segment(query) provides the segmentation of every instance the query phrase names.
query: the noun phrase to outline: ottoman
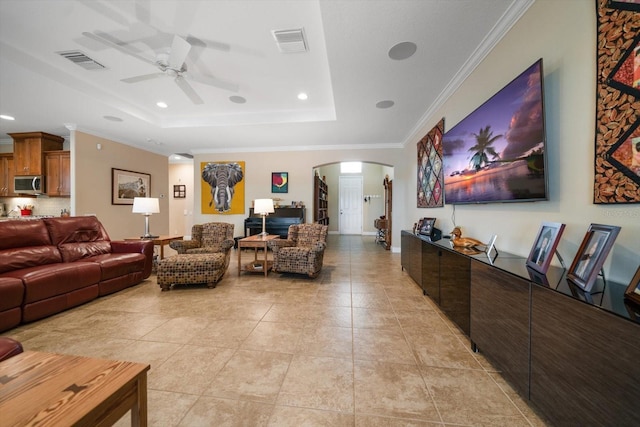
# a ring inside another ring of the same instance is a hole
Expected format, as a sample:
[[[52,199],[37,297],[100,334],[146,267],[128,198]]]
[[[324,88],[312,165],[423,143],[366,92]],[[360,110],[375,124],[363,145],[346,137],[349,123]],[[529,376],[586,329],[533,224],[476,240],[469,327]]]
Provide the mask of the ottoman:
[[[209,288],[215,288],[216,284],[224,274],[228,266],[225,253],[203,253],[201,254],[179,254],[161,260],[158,265],[157,278],[158,285],[165,291],[171,290],[171,284],[201,284],[206,283]]]

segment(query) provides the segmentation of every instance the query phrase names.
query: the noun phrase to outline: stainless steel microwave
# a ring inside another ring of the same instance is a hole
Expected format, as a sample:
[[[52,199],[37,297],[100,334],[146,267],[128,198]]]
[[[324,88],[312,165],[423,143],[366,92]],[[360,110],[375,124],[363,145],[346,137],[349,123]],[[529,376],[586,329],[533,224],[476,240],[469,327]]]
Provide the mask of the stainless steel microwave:
[[[31,194],[36,195],[45,193],[44,182],[44,176],[14,176],[14,193],[21,194]]]

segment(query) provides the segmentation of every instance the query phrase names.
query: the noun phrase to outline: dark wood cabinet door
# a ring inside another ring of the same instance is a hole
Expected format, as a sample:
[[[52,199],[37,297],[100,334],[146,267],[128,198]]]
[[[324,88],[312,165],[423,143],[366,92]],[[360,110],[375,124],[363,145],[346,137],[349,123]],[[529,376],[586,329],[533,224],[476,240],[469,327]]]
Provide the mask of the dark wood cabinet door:
[[[470,259],[467,257],[446,249],[441,249],[440,264],[440,282],[439,291],[440,297],[439,304],[444,313],[461,328],[468,337],[470,330],[469,320],[470,312]]]
[[[640,335],[637,324],[595,307],[542,287],[532,286],[531,335],[531,402],[536,406],[557,425],[620,426],[640,426]]]
[[[422,241],[412,233],[405,231],[401,231],[401,262],[402,266],[409,275],[418,285],[422,287]]]
[[[525,398],[529,398],[529,351],[530,335],[529,331],[530,313],[530,282],[478,261],[471,261],[471,272],[470,338],[484,356],[488,358],[519,393]]]
[[[440,304],[440,254],[441,250],[437,247],[427,242],[420,240],[422,243],[422,287],[425,294],[429,296],[432,300],[438,304]]]

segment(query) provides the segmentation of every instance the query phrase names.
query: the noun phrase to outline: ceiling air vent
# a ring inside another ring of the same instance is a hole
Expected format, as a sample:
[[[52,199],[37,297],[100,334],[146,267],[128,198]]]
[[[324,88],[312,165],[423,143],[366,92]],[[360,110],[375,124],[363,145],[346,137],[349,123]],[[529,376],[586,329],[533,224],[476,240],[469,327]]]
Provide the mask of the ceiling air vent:
[[[308,49],[303,29],[279,30],[273,30],[272,33],[280,52],[285,53],[289,53],[306,52]]]
[[[106,67],[89,57],[81,51],[66,51],[56,52],[60,55],[87,70],[94,70],[105,69]]]

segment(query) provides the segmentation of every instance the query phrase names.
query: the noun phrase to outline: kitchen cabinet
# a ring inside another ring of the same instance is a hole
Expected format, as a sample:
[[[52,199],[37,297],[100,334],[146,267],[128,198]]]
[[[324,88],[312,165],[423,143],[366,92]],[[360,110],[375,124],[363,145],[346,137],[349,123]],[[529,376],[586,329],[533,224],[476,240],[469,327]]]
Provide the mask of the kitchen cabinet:
[[[4,153],[0,155],[0,197],[9,197],[14,196],[13,188],[14,172],[14,166],[13,155],[10,153]]]
[[[47,196],[70,196],[71,191],[70,184],[70,151],[51,151],[45,153],[45,164],[46,176],[45,180],[46,192]]]
[[[62,150],[63,148],[64,138],[43,132],[28,132],[26,133],[14,133],[8,134],[13,138],[14,142],[13,146],[14,172],[16,176],[44,175],[45,171],[45,151]]]

